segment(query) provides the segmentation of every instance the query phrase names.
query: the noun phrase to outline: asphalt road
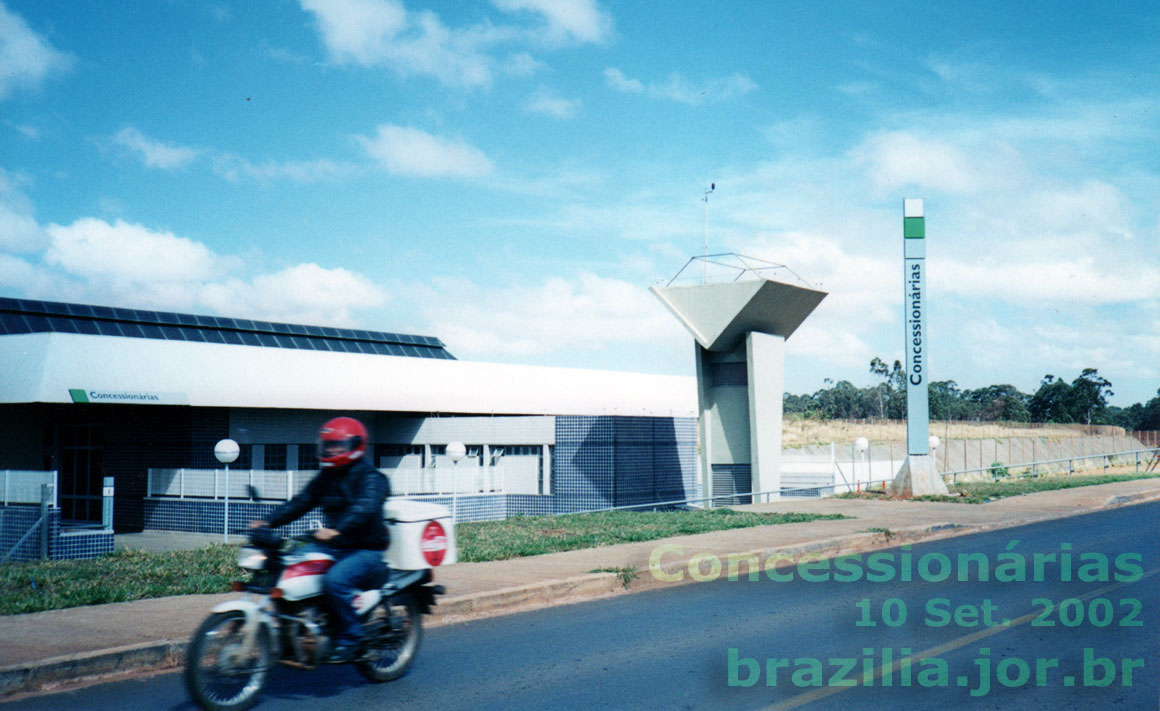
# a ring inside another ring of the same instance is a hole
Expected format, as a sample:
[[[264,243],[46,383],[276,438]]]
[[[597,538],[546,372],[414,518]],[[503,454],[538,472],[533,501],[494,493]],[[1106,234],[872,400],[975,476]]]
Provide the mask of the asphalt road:
[[[428,630],[416,664],[403,679],[384,685],[368,685],[352,668],[332,667],[309,673],[279,668],[257,707],[265,711],[360,708],[503,709],[957,709],[1148,710],[1160,709],[1160,637],[1156,634],[1160,596],[1160,504],[1149,504],[888,551],[889,557],[788,569],[794,581],[740,580],[668,587],[621,597]],[[171,673],[11,702],[10,709],[192,709],[177,674]],[[959,582],[956,564],[969,563],[967,582]],[[801,576],[824,576],[828,567],[830,582],[806,582]],[[1023,582],[1016,581],[1019,559],[1026,563]],[[987,561],[987,580],[980,580],[979,561]]]

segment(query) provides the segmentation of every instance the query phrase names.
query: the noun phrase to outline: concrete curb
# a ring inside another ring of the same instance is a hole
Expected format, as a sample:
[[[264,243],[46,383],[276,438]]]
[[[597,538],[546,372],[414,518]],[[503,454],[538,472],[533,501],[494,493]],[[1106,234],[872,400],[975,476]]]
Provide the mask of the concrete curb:
[[[622,587],[616,573],[602,572],[508,588],[489,592],[459,596],[450,596],[438,601],[434,611],[433,621],[438,625],[462,621],[472,617],[545,607],[579,599],[590,599],[615,592],[618,587]]]
[[[1144,503],[1156,500],[1160,500],[1160,492],[1145,493],[1125,495],[1121,495],[1110,497],[1105,504],[1105,507],[1113,507],[1127,504]]]
[[[135,671],[174,668],[182,663],[187,642],[163,640],[93,652],[49,658],[32,664],[18,665],[0,668],[0,696],[43,690],[56,684],[125,673]]]

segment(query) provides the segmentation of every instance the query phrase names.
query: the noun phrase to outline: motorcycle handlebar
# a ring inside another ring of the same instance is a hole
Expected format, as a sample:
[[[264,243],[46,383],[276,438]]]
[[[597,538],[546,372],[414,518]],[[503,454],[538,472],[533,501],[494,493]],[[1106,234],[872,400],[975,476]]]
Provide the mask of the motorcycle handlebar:
[[[280,548],[286,539],[304,543],[316,542],[313,532],[299,533],[285,538],[268,527],[263,526],[248,530],[247,535],[251,545],[258,548],[275,549]]]
[[[271,549],[275,549],[280,548],[283,542],[283,538],[271,529],[265,526],[250,529],[247,534],[250,544],[258,548]]]

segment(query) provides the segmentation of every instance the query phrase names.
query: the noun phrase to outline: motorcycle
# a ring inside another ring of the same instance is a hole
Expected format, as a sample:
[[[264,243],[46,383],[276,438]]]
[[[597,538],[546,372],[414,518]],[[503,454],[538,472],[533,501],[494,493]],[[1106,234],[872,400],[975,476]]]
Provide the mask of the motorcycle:
[[[300,546],[287,548],[287,540],[265,528],[250,533],[250,545],[239,550],[238,566],[253,573],[249,581],[233,583],[232,589],[246,596],[217,605],[194,634],[187,648],[184,678],[189,695],[206,711],[240,711],[254,704],[267,683],[274,662],[309,671],[325,664],[331,649],[332,625],[322,585],[323,576],[335,562],[333,556]],[[415,658],[422,638],[422,614],[429,614],[437,596],[444,594],[443,586],[434,584],[431,567],[454,560],[453,523],[450,536],[441,521],[421,519],[422,534],[409,534],[415,523],[388,517],[389,528],[399,529],[401,541],[393,537],[392,549],[399,545],[417,548],[421,555],[406,551],[393,557],[402,567],[390,566],[383,585],[357,593],[353,603],[364,630],[364,644],[353,664],[371,682],[387,682],[401,677]],[[314,540],[310,533],[289,537],[291,541],[306,543]],[[418,504],[421,514],[430,514],[433,505]],[[398,507],[417,502],[400,502]]]

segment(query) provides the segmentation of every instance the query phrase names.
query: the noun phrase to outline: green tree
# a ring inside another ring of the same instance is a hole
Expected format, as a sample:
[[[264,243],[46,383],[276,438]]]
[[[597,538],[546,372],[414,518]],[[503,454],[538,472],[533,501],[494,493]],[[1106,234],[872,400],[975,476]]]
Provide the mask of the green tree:
[[[1066,381],[1057,378],[1051,374],[1046,374],[1040,386],[1027,405],[1033,422],[1067,423],[1074,422],[1070,408],[1070,394],[1071,388]]]
[[[934,381],[929,384],[928,392],[930,420],[958,420],[967,419],[963,416],[964,406],[961,393],[956,382],[952,380],[945,381]]]
[[[1108,406],[1107,397],[1114,395],[1111,383],[1098,374],[1098,370],[1093,368],[1085,368],[1080,375],[1072,382],[1067,401],[1068,407],[1074,422],[1081,422],[1088,425],[1092,424],[1093,420],[1098,421]]]
[[[884,361],[876,357],[870,362],[870,372],[883,380],[883,381],[869,390],[869,399],[878,418],[901,419],[905,417],[906,401],[906,375],[900,360],[895,360],[889,368]]]
[[[1031,420],[1031,414],[1028,408],[1028,402],[1031,398],[1010,384],[994,385],[968,392],[967,396],[976,410],[976,418],[986,421],[1000,421],[1027,422]]]

